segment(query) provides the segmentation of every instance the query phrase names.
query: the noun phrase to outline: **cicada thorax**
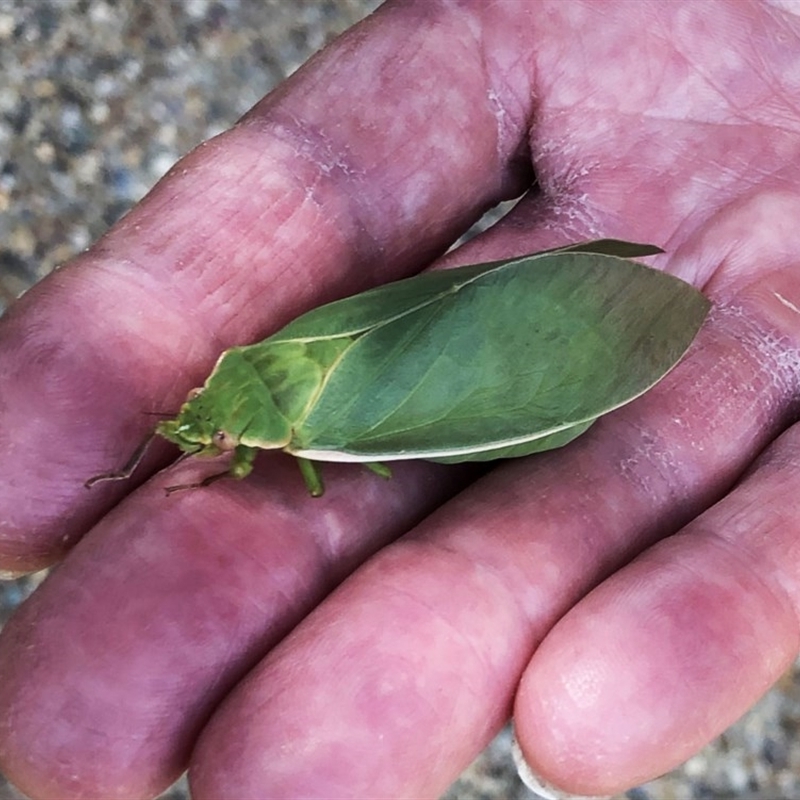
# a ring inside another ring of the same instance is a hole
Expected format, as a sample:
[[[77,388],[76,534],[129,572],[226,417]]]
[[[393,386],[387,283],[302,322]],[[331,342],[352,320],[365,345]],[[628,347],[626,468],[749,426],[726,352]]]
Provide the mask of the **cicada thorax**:
[[[230,441],[261,449],[284,447],[302,430],[302,421],[322,391],[328,374],[341,356],[354,341],[354,337],[345,336],[336,338],[310,341],[272,341],[268,339],[255,345],[233,348],[223,355],[201,394],[193,401],[212,422],[215,432],[224,432]]]

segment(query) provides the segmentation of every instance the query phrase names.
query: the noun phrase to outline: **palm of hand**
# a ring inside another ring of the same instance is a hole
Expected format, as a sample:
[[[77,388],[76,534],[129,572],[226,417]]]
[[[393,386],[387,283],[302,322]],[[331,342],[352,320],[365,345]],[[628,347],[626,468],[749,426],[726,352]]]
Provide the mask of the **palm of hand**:
[[[172,407],[221,347],[273,328],[309,305],[422,266],[487,205],[524,188],[533,162],[538,184],[500,224],[447,259],[467,263],[602,235],[656,242],[669,250],[661,265],[706,289],[716,308],[690,357],[649,395],[616,413],[564,451],[502,465],[448,502],[466,475],[426,464],[406,464],[388,484],[348,467],[334,468],[325,499],[308,502],[290,463],[266,456],[253,480],[163,499],[160,488],[176,476],[157,477],[97,524],[5,631],[0,649],[0,747],[4,768],[30,792],[77,796],[155,793],[191,760],[197,796],[429,796],[445,786],[514,709],[520,742],[532,766],[569,791],[611,793],[671,767],[732,721],[782,672],[796,652],[800,577],[793,492],[798,355],[800,284],[796,276],[800,107],[800,21],[772,5],[505,5],[474,2],[458,12],[412,3],[379,14],[261,104],[232,132],[193,154],[94,250],[31,293],[3,323],[0,455],[14,476],[0,488],[3,563],[18,569],[49,563],[99,518],[121,490],[86,495],[81,483],[140,436],[142,409]],[[359,570],[322,603],[323,597],[359,564]],[[74,331],[77,313],[95,324]]]

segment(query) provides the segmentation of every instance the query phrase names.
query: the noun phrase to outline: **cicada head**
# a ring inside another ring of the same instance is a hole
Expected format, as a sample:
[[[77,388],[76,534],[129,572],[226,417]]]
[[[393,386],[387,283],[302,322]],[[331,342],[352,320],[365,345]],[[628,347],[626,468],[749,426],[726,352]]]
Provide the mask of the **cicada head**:
[[[204,400],[202,392],[193,390],[175,418],[160,422],[156,428],[156,433],[176,445],[184,452],[193,454],[214,455],[234,449],[238,443],[230,435],[219,429],[219,425]]]

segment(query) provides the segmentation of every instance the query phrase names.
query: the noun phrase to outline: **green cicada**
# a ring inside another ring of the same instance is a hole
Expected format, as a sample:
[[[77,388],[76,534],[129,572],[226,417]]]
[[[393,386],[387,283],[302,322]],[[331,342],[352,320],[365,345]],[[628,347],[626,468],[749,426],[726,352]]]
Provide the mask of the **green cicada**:
[[[516,457],[562,446],[585,431],[598,417],[636,398],[660,380],[683,356],[709,310],[708,299],[684,281],[627,259],[661,252],[657,247],[601,240],[506,260],[424,273],[313,309],[260,343],[225,350],[202,388],[193,390],[175,418],[160,422],[155,431],[188,454],[211,456],[232,452],[228,474],[241,479],[249,473],[258,450],[279,449],[297,457],[311,494],[323,493],[315,461],[361,462],[384,474],[383,462],[417,458],[446,462]],[[90,481],[131,474],[129,469]]]

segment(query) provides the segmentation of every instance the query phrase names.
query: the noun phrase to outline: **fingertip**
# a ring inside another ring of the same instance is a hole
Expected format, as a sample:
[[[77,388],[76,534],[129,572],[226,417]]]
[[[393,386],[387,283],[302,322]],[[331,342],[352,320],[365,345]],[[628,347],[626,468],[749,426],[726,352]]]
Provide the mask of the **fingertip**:
[[[578,795],[565,791],[554,785],[535,772],[526,759],[515,735],[512,741],[512,757],[519,777],[526,786],[539,797],[545,800],[604,800],[609,796],[585,795]]]
[[[523,675],[515,702],[515,723],[521,751],[533,774],[569,793],[592,796],[618,794],[677,767],[743,715],[790,665],[794,652],[793,624],[784,605],[742,561],[720,547],[715,538],[679,536],[662,542],[601,585],[570,611],[548,634]]]
[[[515,702],[515,759],[522,779],[531,789],[545,797],[603,797],[630,788],[618,783],[613,776],[620,771],[619,754],[614,751],[619,741],[624,741],[625,715],[619,713],[620,698],[615,697],[609,687],[614,684],[613,656],[601,649],[593,650],[591,636],[580,630],[580,620],[570,621],[554,629],[537,652],[522,678]]]

